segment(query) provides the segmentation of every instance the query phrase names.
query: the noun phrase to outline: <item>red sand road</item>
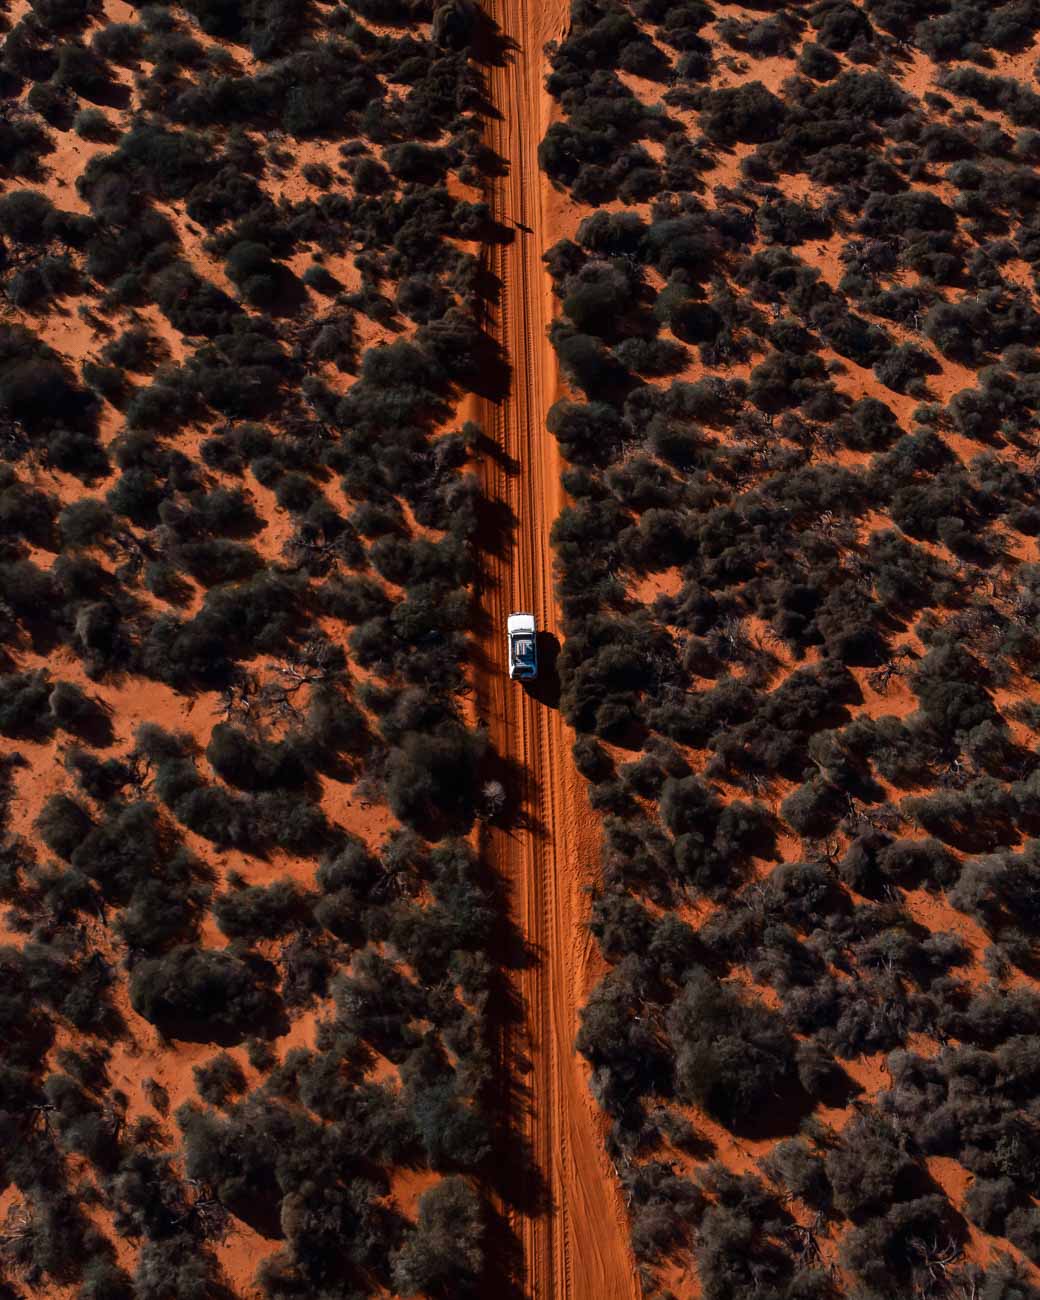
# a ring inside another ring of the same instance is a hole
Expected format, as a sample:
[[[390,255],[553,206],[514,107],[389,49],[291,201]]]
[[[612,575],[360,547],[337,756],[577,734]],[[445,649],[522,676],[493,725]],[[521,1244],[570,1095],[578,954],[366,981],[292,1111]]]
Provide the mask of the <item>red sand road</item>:
[[[595,978],[591,941],[582,924],[599,835],[571,756],[572,736],[556,710],[507,679],[505,623],[510,610],[531,610],[541,630],[559,635],[549,531],[563,501],[556,441],[545,430],[545,414],[555,395],[557,367],[545,334],[553,303],[540,255],[546,245],[537,146],[548,122],[548,98],[543,90],[545,42],[561,35],[567,17],[562,0],[485,0],[485,10],[506,40],[505,63],[489,68],[490,97],[499,115],[487,121],[488,144],[508,163],[508,175],[492,184],[488,197],[499,223],[527,227],[511,243],[492,245],[486,257],[502,288],[490,322],[513,368],[510,389],[503,402],[484,401],[479,415],[500,456],[484,458],[484,487],[489,498],[507,506],[516,524],[509,540],[486,563],[484,603],[487,625],[478,693],[496,751],[516,764],[524,817],[511,830],[490,833],[490,851],[510,890],[513,919],[536,958],[517,980],[525,1021],[525,1040],[512,1046],[531,1060],[524,1129],[551,1203],[546,1213],[516,1216],[526,1264],[525,1293],[539,1300],[634,1300],[638,1291],[620,1192],[603,1147],[601,1121],[588,1090],[587,1072],[574,1049],[578,1010]]]

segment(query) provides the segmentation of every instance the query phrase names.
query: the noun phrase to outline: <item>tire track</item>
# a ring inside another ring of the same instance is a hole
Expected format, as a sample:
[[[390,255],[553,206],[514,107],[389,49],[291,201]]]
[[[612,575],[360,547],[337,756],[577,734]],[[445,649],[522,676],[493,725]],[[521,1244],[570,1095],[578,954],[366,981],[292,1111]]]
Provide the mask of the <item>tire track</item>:
[[[509,243],[491,245],[489,263],[502,288],[489,324],[512,366],[510,390],[503,403],[483,402],[481,423],[497,444],[498,457],[484,457],[483,478],[487,498],[509,508],[515,532],[503,556],[494,555],[485,600],[487,623],[479,688],[495,750],[517,767],[522,823],[516,830],[489,832],[488,847],[510,890],[512,915],[534,957],[515,980],[525,1020],[520,1042],[509,1044],[514,1060],[521,1048],[531,1061],[528,1102],[518,1120],[551,1202],[541,1213],[525,1205],[510,1214],[524,1253],[526,1295],[538,1300],[634,1300],[638,1293],[623,1205],[601,1142],[601,1121],[588,1093],[586,1074],[573,1048],[578,1009],[589,991],[588,943],[583,941],[584,886],[592,880],[599,834],[570,755],[571,735],[555,710],[507,679],[505,620],[511,609],[531,610],[542,630],[559,637],[549,530],[563,504],[557,444],[545,429],[545,414],[556,392],[555,358],[545,336],[553,304],[540,254],[548,244],[536,147],[549,122],[542,51],[547,40],[563,35],[567,0],[482,0],[485,13],[504,38],[506,57],[488,67],[490,98],[499,115],[486,119],[486,141],[507,166],[506,174],[489,185],[488,199],[498,225],[528,227]]]

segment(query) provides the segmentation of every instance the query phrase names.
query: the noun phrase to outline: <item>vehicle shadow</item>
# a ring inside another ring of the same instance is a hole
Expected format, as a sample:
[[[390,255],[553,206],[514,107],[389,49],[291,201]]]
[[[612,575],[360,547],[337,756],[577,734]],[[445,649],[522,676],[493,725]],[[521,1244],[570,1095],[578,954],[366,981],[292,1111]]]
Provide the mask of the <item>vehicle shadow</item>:
[[[557,663],[560,650],[560,642],[554,634],[540,630],[536,635],[536,648],[538,664],[538,677],[534,682],[524,683],[524,690],[534,699],[549,708],[558,709],[561,689]]]

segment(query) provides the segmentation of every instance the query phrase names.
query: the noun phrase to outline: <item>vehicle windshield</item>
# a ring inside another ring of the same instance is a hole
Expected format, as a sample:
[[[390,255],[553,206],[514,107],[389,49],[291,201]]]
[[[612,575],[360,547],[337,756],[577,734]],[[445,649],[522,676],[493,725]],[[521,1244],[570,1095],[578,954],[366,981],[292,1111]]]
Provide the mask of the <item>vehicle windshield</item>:
[[[528,635],[514,635],[513,640],[513,650],[514,656],[517,660],[528,661],[532,661],[534,657],[534,639]]]

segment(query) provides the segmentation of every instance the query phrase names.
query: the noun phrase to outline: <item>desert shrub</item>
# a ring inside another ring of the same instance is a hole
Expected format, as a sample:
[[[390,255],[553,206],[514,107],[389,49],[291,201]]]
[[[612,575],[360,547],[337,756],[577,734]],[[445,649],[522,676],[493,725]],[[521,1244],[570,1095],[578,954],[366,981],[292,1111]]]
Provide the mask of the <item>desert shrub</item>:
[[[158,272],[151,282],[151,289],[159,306],[175,328],[188,335],[204,335],[210,337],[231,332],[237,315],[241,309],[225,294],[210,283],[203,280],[184,262],[176,262]]]
[[[46,241],[47,223],[55,211],[51,202],[44,194],[34,190],[16,190],[0,197],[0,231],[18,242],[35,244]]]
[[[49,708],[51,685],[44,669],[19,674],[13,673],[0,675],[0,732],[9,736],[41,737],[49,734],[53,724]]]
[[[468,732],[460,727],[450,727],[435,735],[408,733],[391,753],[387,765],[387,794],[391,809],[400,820],[413,825],[428,824],[431,818],[443,817],[464,821],[471,817],[476,789],[477,764],[482,750],[482,740],[478,734]]]
[[[38,310],[52,298],[72,291],[77,285],[76,269],[67,257],[43,257],[38,262],[13,275],[6,286],[7,295],[14,304],[24,310]],[[91,387],[103,391],[103,387],[96,382],[110,377],[99,375],[91,363],[84,363],[84,373]],[[117,383],[114,392],[120,391]]]
[[[229,724],[219,724],[213,729],[206,751],[207,758],[222,779],[239,788],[254,791],[279,787],[297,787],[305,780],[305,771],[298,748],[289,742],[263,743],[252,739],[239,729]]]
[[[759,227],[768,242],[792,246],[809,240],[826,238],[830,232],[830,224],[820,212],[805,204],[789,200],[773,200],[762,205],[758,217]]]
[[[705,970],[691,972],[668,1014],[669,1034],[676,1053],[676,1083],[683,1098],[698,1103],[729,1126],[738,1127],[756,1118],[758,1109],[779,1091],[789,1089],[794,1079],[794,1043],[780,1019],[773,1013],[714,980]]]
[[[131,1300],[134,1293],[131,1278],[113,1261],[102,1255],[95,1255],[86,1260],[77,1300]]]
[[[116,368],[89,361],[82,363],[82,373],[85,384],[100,397],[106,398],[114,404],[120,404],[126,393],[126,383],[122,372]]]
[[[161,834],[155,810],[149,803],[139,801],[125,804],[116,802],[101,822],[91,828],[75,850],[72,860],[76,869],[97,883],[106,897],[116,901],[124,901],[145,878],[164,855],[161,848]]]
[[[803,1138],[783,1140],[775,1146],[763,1163],[768,1173],[780,1184],[811,1206],[818,1208],[825,1208],[830,1200],[831,1190],[822,1156],[810,1148]]]
[[[45,1082],[44,1093],[48,1103],[54,1108],[53,1115],[64,1147],[84,1156],[100,1169],[111,1168],[116,1155],[114,1137],[110,1127],[104,1124],[100,1106],[89,1097],[72,1078],[63,1074],[51,1074]]]
[[[55,684],[49,698],[50,712],[56,726],[98,744],[111,743],[112,729],[108,711],[101,702],[88,696],[76,685],[63,681]]]
[[[894,1201],[904,1200],[912,1193],[915,1179],[915,1165],[890,1127],[876,1116],[858,1116],[845,1128],[842,1144],[827,1154],[825,1161],[827,1176],[833,1189],[835,1204],[846,1214],[858,1215],[866,1211],[881,1212]]]
[[[646,339],[631,337],[623,340],[614,350],[614,354],[624,367],[636,373],[653,377],[658,377],[677,372],[685,366],[689,355],[687,349],[676,341],[664,338]]]
[[[787,1253],[776,1247],[764,1233],[760,1232],[746,1209],[739,1204],[735,1207],[720,1205],[708,1206],[700,1225],[696,1255],[699,1274],[704,1280],[705,1292],[715,1300],[734,1300],[765,1279],[774,1294],[782,1294],[782,1289],[809,1281],[805,1273],[792,1278],[792,1262]],[[810,1282],[800,1294],[814,1295]]]
[[[393,187],[394,182],[387,168],[378,160],[369,156],[363,156],[350,166],[350,172],[355,189],[360,194],[377,195]]]
[[[245,299],[252,305],[259,307],[271,307],[276,300],[278,292],[278,268],[272,258],[270,249],[256,242],[242,241],[233,246],[229,253],[225,269],[228,276],[237,286]]]
[[[85,808],[67,795],[51,795],[45,803],[35,824],[44,843],[60,857],[68,860],[93,827],[93,823]]]
[[[91,0],[33,0],[32,11],[35,17],[46,27],[54,31],[77,27],[83,24],[89,17],[97,14],[97,5]]]
[[[74,129],[77,135],[86,140],[96,142],[103,142],[109,140],[113,133],[113,129],[106,115],[99,109],[81,109],[74,117]]]
[[[568,377],[592,399],[608,395],[610,389],[623,383],[624,373],[617,361],[599,339],[556,322],[550,329],[550,336],[562,366]]]
[[[987,1233],[1003,1235],[1007,1218],[1012,1209],[1019,1203],[1020,1195],[1013,1181],[1005,1176],[997,1179],[976,1179],[965,1193],[964,1212],[970,1220]]]
[[[944,72],[940,78],[940,85],[956,94],[971,98],[988,107],[1002,109],[1017,125],[1032,127],[1040,126],[1040,97],[1015,79],[988,75],[972,68],[960,67]]]
[[[91,47],[103,60],[120,65],[131,66],[140,55],[145,41],[145,32],[141,26],[131,23],[114,23],[110,22],[96,30],[91,37]]]
[[[613,771],[613,765],[605,749],[594,737],[580,735],[575,738],[573,750],[574,759],[579,771],[588,780],[598,782],[610,776]]]
[[[50,125],[61,131],[65,131],[72,125],[73,115],[74,99],[70,91],[48,80],[39,82],[31,87],[26,98],[27,104]]]
[[[308,287],[326,296],[333,296],[340,291],[341,285],[326,267],[316,264],[312,264],[305,269],[301,278],[303,283]]]
[[[452,1177],[443,1180],[421,1196],[416,1227],[393,1258],[393,1284],[403,1294],[422,1292],[435,1296],[463,1296],[475,1293],[482,1264],[483,1213],[476,1195],[464,1178]]]
[[[379,583],[361,575],[335,575],[321,587],[321,605],[332,616],[353,625],[361,624],[389,613],[393,603]]]
[[[995,714],[994,706],[980,678],[979,666],[969,653],[956,644],[933,648],[920,663],[913,679],[913,688],[926,718],[942,734],[950,735],[969,730],[992,719]]]
[[[0,564],[0,590],[9,610],[26,622],[34,622],[48,618],[57,602],[57,589],[52,575],[44,572],[27,560],[16,560]]]
[[[154,956],[178,944],[194,941],[198,934],[201,915],[209,897],[208,887],[200,880],[201,872],[197,863],[183,850],[177,850],[162,863],[161,877],[140,881],[134,886],[128,906],[120,913],[117,924],[119,932],[127,944],[139,953]]]
[[[130,998],[133,1009],[152,1023],[179,1036],[242,1037],[265,1022],[272,1010],[272,996],[246,963],[228,953],[181,945],[161,957],[144,961],[135,967],[130,982]]]
[[[978,364],[985,359],[987,337],[989,332],[987,319],[983,311],[973,304],[939,302],[931,309],[925,319],[923,327],[925,333],[943,354],[953,360],[969,364]]]
[[[221,931],[231,938],[266,939],[284,936],[306,924],[308,917],[306,896],[290,881],[284,879],[269,886],[241,886],[221,895],[214,904],[214,913]]]
[[[886,386],[900,393],[916,393],[920,390],[923,377],[936,372],[936,364],[930,354],[916,345],[906,344],[889,350],[874,364],[874,373],[878,380]]]
[[[815,776],[785,798],[781,806],[781,814],[791,827],[800,835],[818,838],[833,830],[847,808],[847,800],[839,789],[822,776]]]
[[[0,536],[10,539],[21,537],[38,546],[50,548],[54,546],[55,540],[54,522],[55,502],[45,494],[33,490],[20,483],[12,481],[9,485],[0,490]]]
[[[196,1089],[203,1100],[215,1106],[225,1107],[232,1098],[244,1091],[247,1082],[243,1070],[236,1060],[228,1052],[222,1052],[201,1065],[193,1068]]]
[[[172,1292],[189,1300],[201,1300],[219,1286],[220,1271],[216,1259],[208,1251],[201,1249],[195,1237],[187,1233],[170,1230],[158,1238],[145,1240],[138,1255],[133,1280],[134,1293],[136,1300],[161,1300]]]
[[[106,361],[122,369],[143,372],[149,366],[155,355],[155,338],[148,330],[142,327],[131,327],[106,344],[102,350],[102,355]]]
[[[603,402],[572,403],[562,398],[549,409],[546,422],[548,429],[557,438],[567,459],[576,464],[603,464],[613,459],[623,436],[622,422],[613,407]]]
[[[830,81],[841,71],[841,63],[832,51],[814,42],[807,42],[802,46],[797,62],[798,72],[817,81]]]
[[[757,143],[776,138],[781,132],[784,119],[784,105],[760,82],[754,81],[741,86],[710,92],[705,98],[701,121],[705,133],[715,144],[730,145],[738,142]]]
[[[58,59],[53,81],[57,87],[70,89],[84,98],[102,103],[110,91],[110,72],[104,60],[92,49],[69,43],[63,43],[57,48]]]
[[[177,545],[173,552],[176,563],[206,587],[247,579],[257,573],[263,566],[261,558],[251,546],[225,539],[214,538]]]

